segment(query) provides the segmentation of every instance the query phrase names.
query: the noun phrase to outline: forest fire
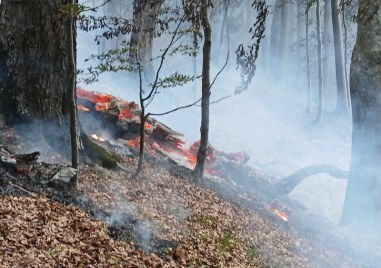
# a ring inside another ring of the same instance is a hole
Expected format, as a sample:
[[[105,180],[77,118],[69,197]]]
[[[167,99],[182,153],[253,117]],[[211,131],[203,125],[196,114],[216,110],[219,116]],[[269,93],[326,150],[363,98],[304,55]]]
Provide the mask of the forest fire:
[[[95,140],[103,142],[106,140],[96,134],[95,133],[90,136]]]
[[[92,106],[93,111],[100,112],[100,115],[104,114],[108,118],[115,116],[118,122],[115,126],[127,126],[122,130],[129,133],[131,137],[127,139],[127,144],[132,147],[138,149],[140,145],[139,127],[141,122],[140,119],[140,107],[136,103],[126,101],[108,94],[103,94],[78,88],[77,95],[79,102],[85,100],[86,106],[78,104],[78,110],[91,111]],[[196,165],[197,159],[197,153],[200,144],[198,140],[189,146],[183,139],[181,134],[174,131],[168,127],[152,118],[148,117],[145,123],[145,149],[154,156],[159,151],[167,155],[176,155],[185,159],[188,167],[193,169]],[[211,146],[209,146],[206,163],[206,168],[205,172],[211,175],[221,175],[219,169],[224,161],[230,161],[243,164],[247,162],[249,158],[247,154],[243,152],[233,153],[227,153],[217,150]],[[92,133],[91,137],[95,140],[100,141],[104,141],[104,139]]]
[[[82,111],[89,112],[90,110],[90,109],[82,105],[78,104],[77,107],[77,109]]]
[[[287,222],[289,220],[289,216],[287,212],[279,210],[275,208],[271,210],[273,211],[272,212],[277,216],[282,219],[282,220]]]

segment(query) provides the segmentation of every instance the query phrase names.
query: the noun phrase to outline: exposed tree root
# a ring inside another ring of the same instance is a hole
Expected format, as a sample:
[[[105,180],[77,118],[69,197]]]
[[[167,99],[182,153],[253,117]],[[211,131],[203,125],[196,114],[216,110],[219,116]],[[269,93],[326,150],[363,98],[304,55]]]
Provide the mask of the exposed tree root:
[[[340,169],[338,167],[331,165],[320,164],[318,165],[313,165],[305,167],[296,171],[290,175],[277,182],[273,183],[273,190],[275,195],[285,195],[289,193],[307,177],[321,173],[325,173],[337,178],[342,179],[346,179],[348,175],[348,172]]]

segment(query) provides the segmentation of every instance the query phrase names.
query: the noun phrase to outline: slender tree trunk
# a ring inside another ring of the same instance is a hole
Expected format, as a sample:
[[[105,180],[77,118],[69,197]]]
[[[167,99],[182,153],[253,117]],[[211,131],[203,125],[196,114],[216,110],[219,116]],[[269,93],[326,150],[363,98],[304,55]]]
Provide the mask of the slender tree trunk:
[[[46,139],[55,149],[69,157],[70,153],[70,139],[68,123],[68,116],[70,105],[70,96],[68,90],[72,85],[68,56],[66,52],[68,51],[69,37],[65,21],[66,17],[60,11],[63,4],[68,4],[63,0],[49,0],[19,1],[1,0],[0,25],[1,33],[0,44],[0,112],[4,114],[8,123],[24,121],[42,120],[44,125],[43,132]]]
[[[76,92],[76,67],[75,44],[74,40],[75,32],[74,30],[75,24],[73,17],[73,14],[69,13],[67,20],[67,28],[68,42],[67,46],[68,52],[68,64],[69,80],[68,91],[70,106],[69,110],[70,116],[70,132],[71,142],[72,168],[78,169],[79,162],[78,147],[78,140],[77,117]],[[77,184],[77,174],[71,179],[71,183],[74,188]],[[73,6],[75,4],[75,0],[70,0],[68,4]]]
[[[153,67],[151,62],[153,45],[154,33],[156,29],[156,23],[161,5],[164,3],[164,0],[136,0],[134,4],[134,24],[130,42],[130,58],[131,62],[136,62],[136,55],[140,56],[138,59],[144,68],[144,74],[150,79],[153,75]]]
[[[228,13],[230,4],[230,0],[224,0],[223,4],[224,6],[224,14],[222,23],[221,28],[219,44],[217,52],[217,55],[220,55],[221,49],[223,45],[224,41],[224,33],[225,31],[227,36],[229,35],[228,30],[228,25],[227,21],[228,17]]]
[[[332,19],[331,10],[331,5],[330,0],[325,0],[324,7],[324,29],[323,33],[324,33],[322,40],[323,40],[323,45],[324,49],[323,60],[324,63],[323,68],[323,89],[327,92],[328,88],[329,76],[331,70],[330,66],[330,62],[331,46],[332,36],[331,32],[332,30],[331,17]]]
[[[281,43],[281,35],[280,31],[281,27],[281,6],[282,0],[276,0],[275,5],[274,3],[272,22],[271,28],[270,51],[270,66],[272,66],[275,68],[271,71],[275,79],[279,78],[279,73],[281,70],[279,63],[279,48],[282,44]]]
[[[272,59],[273,55],[272,54],[272,48],[271,48],[273,44],[271,43],[272,33],[272,26],[273,18],[274,17],[269,17],[270,15],[266,15],[269,16],[266,18],[265,27],[265,34],[264,38],[261,42],[261,48],[259,52],[262,58],[263,65],[262,66],[264,74],[268,76],[274,76],[272,72],[273,72]],[[272,11],[270,11],[270,12],[271,16],[273,16],[274,10],[274,6],[275,2],[276,1],[273,0],[269,1],[270,8],[272,5]]]
[[[352,142],[352,155],[346,194],[342,217],[342,223],[357,225],[363,230],[372,231],[372,229],[379,231],[379,227],[381,223],[380,213],[381,209],[381,167],[380,163],[381,155],[381,116],[381,70],[380,66],[381,54],[381,13],[379,1],[371,2],[364,0],[359,0],[359,12],[357,36],[357,41],[352,56],[350,79],[353,123]]]
[[[142,69],[142,67],[139,61],[138,60],[139,88],[139,99],[141,108],[140,121],[141,119],[140,126],[140,131],[139,156],[138,165],[135,173],[133,177],[135,178],[139,177],[143,167],[144,159],[145,138],[145,127],[146,117],[147,119],[145,112],[145,103],[143,93]]]
[[[309,9],[307,9],[306,12],[306,22],[305,20],[306,26],[305,28],[306,32],[306,52],[307,76],[307,80],[308,98],[308,102],[307,111],[310,112],[311,112],[311,82],[310,65],[309,46]]]
[[[295,82],[299,85],[300,82],[305,80],[301,78],[300,73],[302,72],[303,58],[303,52],[302,48],[303,42],[303,18],[302,6],[302,1],[298,0],[296,1],[297,17],[297,40],[296,53],[297,53],[296,57],[297,63],[295,75]]]
[[[284,0],[282,1],[281,12],[281,30],[280,37],[279,52],[278,52],[282,76],[288,75],[287,74],[287,70],[289,69],[287,66],[287,62],[289,57],[290,45],[290,38],[289,34],[290,24],[290,4],[288,0]]]
[[[194,174],[196,179],[201,179],[203,176],[205,168],[205,164],[208,150],[209,121],[209,113],[210,87],[210,69],[211,47],[212,42],[211,37],[211,27],[208,15],[208,0],[202,0],[201,15],[202,25],[204,33],[203,59],[202,78],[202,97],[203,97],[201,105],[202,108],[201,125],[200,131],[201,133],[200,145],[197,156],[197,161],[196,166],[194,170]]]
[[[333,31],[334,42],[335,54],[336,78],[337,90],[337,101],[336,112],[340,114],[348,114],[349,110],[347,97],[348,97],[345,79],[345,71],[343,50],[341,28],[340,17],[337,11],[338,7],[338,3],[337,0],[331,0],[332,17]]]
[[[316,11],[317,27],[317,31],[318,51],[318,87],[318,108],[317,115],[315,121],[315,122],[319,122],[322,116],[323,108],[323,87],[322,66],[322,47],[321,36],[320,9],[320,5],[319,1],[316,1]]]
[[[347,45],[348,39],[348,32],[346,22],[346,14],[345,9],[346,5],[347,4],[343,3],[342,8],[342,17],[344,32],[344,68],[345,80],[347,92],[347,99],[348,103],[349,111],[351,111],[351,101],[349,85],[348,70],[347,72],[348,62],[347,58],[348,52],[348,43]]]
[[[198,51],[198,34],[196,30],[194,30],[193,35],[193,47],[195,54],[194,54],[192,59],[193,75],[195,78],[197,75],[198,70],[197,67],[197,55],[196,51]],[[193,83],[193,98],[195,99],[197,95],[197,84],[198,86],[197,80],[199,79],[196,79]]]

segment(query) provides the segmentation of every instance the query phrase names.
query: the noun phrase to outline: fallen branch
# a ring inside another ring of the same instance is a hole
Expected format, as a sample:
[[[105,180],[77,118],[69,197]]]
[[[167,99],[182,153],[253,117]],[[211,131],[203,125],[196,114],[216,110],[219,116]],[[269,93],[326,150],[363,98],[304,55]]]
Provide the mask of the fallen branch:
[[[8,183],[11,187],[16,188],[24,192],[33,197],[36,197],[37,195],[37,193],[33,192],[30,191],[20,186],[9,181]]]
[[[346,179],[348,175],[348,172],[340,169],[338,167],[331,165],[320,164],[318,165],[313,165],[305,167],[296,171],[290,175],[277,182],[273,185],[275,193],[278,195],[285,195],[289,193],[306,178],[316,174],[325,173],[337,178],[342,179]]]

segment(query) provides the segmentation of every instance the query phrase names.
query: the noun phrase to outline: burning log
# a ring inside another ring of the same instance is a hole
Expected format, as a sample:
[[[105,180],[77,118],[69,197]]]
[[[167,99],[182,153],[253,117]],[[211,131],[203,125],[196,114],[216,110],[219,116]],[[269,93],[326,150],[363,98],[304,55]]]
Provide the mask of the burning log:
[[[82,114],[86,122],[86,115],[92,114],[101,118],[103,128],[110,129],[115,138],[126,139],[129,146],[136,149],[139,147],[140,121],[140,108],[136,103],[126,101],[108,94],[103,94],[78,88],[77,92],[80,104],[77,108],[84,112]],[[161,152],[165,154],[184,158],[189,168],[194,168],[196,161],[199,142],[197,141],[188,147],[181,134],[152,118],[148,117],[145,124],[146,138],[146,150],[154,156],[157,152]],[[207,166],[206,173],[213,175],[220,175],[218,169],[227,161],[231,161],[240,164],[245,164],[249,158],[247,154],[243,152],[235,153],[226,153],[215,149],[210,145],[207,157]],[[92,132],[96,132],[96,129],[91,129],[94,123],[90,123],[85,127]]]
[[[256,170],[245,165],[250,157],[244,152],[232,153],[228,153],[218,150],[210,145],[207,153],[206,170],[206,174],[213,175],[229,180],[235,184],[239,184],[243,186],[258,197],[270,203],[289,193],[305,178],[318,173],[327,173],[335,177],[342,178],[346,178],[347,172],[341,170],[336,167],[328,165],[316,165],[307,167],[297,171],[285,178],[277,181],[263,174],[259,174]],[[89,112],[83,112],[83,115],[93,114],[103,119],[104,128],[111,129],[116,139],[126,139],[124,143],[131,148],[138,149],[139,145],[140,109],[136,103],[125,101],[110,95],[87,91],[81,89],[78,96],[82,105],[90,110]],[[187,167],[193,169],[196,163],[197,153],[199,146],[198,140],[188,147],[181,134],[152,118],[147,118],[145,140],[146,138],[146,145],[145,150],[155,157],[158,151],[170,157],[174,157],[179,162],[185,163]],[[288,221],[290,214],[288,210],[281,206],[276,206],[270,205],[267,210],[284,221]],[[100,140],[100,136],[94,136],[93,139]]]

